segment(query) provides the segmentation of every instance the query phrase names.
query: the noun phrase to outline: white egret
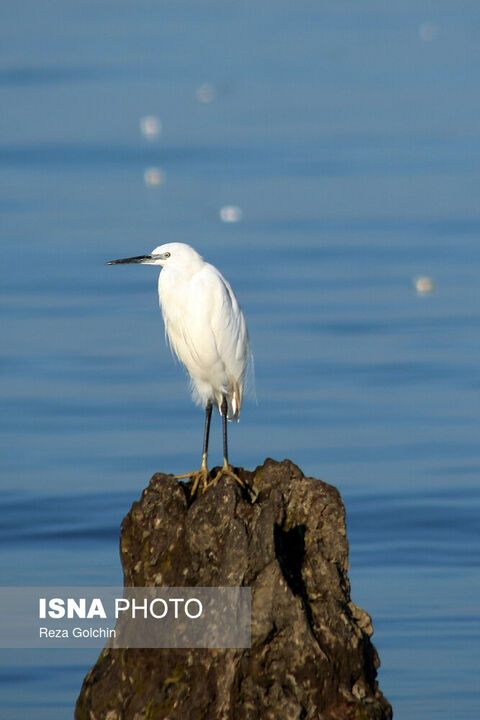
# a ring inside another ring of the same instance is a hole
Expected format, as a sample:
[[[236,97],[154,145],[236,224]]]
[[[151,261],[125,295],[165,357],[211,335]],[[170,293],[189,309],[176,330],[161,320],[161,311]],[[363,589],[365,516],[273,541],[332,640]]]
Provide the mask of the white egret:
[[[207,262],[188,244],[173,242],[156,247],[150,255],[146,255],[109,261],[108,265],[132,263],[160,266],[161,270],[158,281],[158,297],[164,320],[166,336],[171,349],[182,363],[190,376],[193,399],[206,409],[202,460],[200,471],[176,477],[194,477],[193,495],[200,481],[206,487],[209,475],[207,461],[210,426],[213,405],[217,407],[222,417],[223,443],[223,467],[216,479],[222,474],[231,475],[244,484],[233,471],[228,461],[227,420],[238,420],[241,407],[247,369],[251,356],[245,319],[230,285],[217,268]]]

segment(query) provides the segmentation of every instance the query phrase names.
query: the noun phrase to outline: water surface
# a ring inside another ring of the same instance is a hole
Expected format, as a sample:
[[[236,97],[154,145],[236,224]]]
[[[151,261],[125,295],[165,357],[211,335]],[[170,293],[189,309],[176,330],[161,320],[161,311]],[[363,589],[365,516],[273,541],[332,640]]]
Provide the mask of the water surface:
[[[2,7],[0,29],[0,210],[2,221],[1,471],[2,475],[1,576],[3,585],[114,585],[122,581],[117,542],[120,521],[155,471],[182,472],[198,464],[203,428],[203,415],[189,400],[185,376],[166,351],[156,295],[156,270],[144,267],[104,267],[108,259],[144,253],[165,241],[188,242],[221,268],[236,290],[247,317],[255,357],[258,404],[246,402],[239,425],[231,428],[231,456],[235,464],[253,468],[268,456],[293,459],[304,471],[338,486],[346,504],[353,599],[374,617],[374,642],[381,656],[380,685],[399,719],[478,718],[478,609],[480,332],[478,323],[480,254],[478,88],[480,17],[476,3],[363,3],[360,9],[348,2],[252,3],[139,2],[27,0]],[[0,684],[8,720],[34,713],[38,720],[70,718],[83,677],[98,653],[3,651]],[[140,133],[140,119],[151,113],[162,119],[161,136],[149,141]],[[218,213],[225,204],[242,208],[242,222],[223,223]],[[422,274],[434,279],[434,292],[419,297],[412,283]],[[220,424],[216,417],[212,434],[212,462],[221,462]],[[198,102],[196,91],[206,81],[216,89],[212,103]],[[161,170],[164,184],[145,186],[145,169]]]

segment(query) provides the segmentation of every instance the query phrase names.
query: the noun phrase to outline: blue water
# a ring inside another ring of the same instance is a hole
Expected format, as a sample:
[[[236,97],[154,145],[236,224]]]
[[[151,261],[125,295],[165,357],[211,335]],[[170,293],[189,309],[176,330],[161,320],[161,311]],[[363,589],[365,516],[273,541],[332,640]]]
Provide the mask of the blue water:
[[[378,681],[399,720],[477,719],[480,705],[479,673],[480,341],[478,277],[480,273],[480,91],[480,10],[477,2],[346,2],[227,1],[23,0],[0,8],[0,205],[2,246],[1,299],[1,584],[6,585],[116,585],[122,580],[117,537],[122,518],[155,471],[182,472],[198,465],[203,428],[203,415],[189,400],[184,375],[166,350],[156,296],[156,271],[146,267],[104,267],[108,259],[145,253],[164,241],[190,242],[230,278],[247,316],[255,358],[258,403],[245,404],[240,424],[230,429],[232,462],[252,468],[267,456],[293,459],[306,472],[338,486],[346,503],[353,600],[372,614],[381,665]],[[0,673],[3,718],[69,719],[84,676],[97,651],[2,651]],[[161,118],[162,134],[150,141],[140,133],[140,118],[152,114]],[[222,223],[218,211],[227,204],[242,208],[241,222]],[[433,293],[419,297],[412,283],[422,274],[434,279]],[[213,102],[201,103],[195,94],[203,82],[214,86]],[[212,462],[221,462],[218,418],[212,436]],[[145,169],[157,168],[164,183],[146,186]]]

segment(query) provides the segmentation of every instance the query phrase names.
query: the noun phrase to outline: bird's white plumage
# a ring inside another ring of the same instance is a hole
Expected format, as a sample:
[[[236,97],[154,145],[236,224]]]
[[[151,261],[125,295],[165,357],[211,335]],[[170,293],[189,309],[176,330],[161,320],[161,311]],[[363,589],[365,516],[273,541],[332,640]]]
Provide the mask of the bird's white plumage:
[[[194,249],[184,243],[168,243],[153,249],[151,263],[163,266],[158,283],[159,300],[165,324],[165,332],[172,350],[185,367],[191,379],[192,393],[195,401],[205,407],[210,403],[220,408],[224,396],[228,401],[228,419],[237,419],[241,408],[246,374],[250,356],[248,334],[244,317],[236,298],[228,282],[214,266],[205,262]]]

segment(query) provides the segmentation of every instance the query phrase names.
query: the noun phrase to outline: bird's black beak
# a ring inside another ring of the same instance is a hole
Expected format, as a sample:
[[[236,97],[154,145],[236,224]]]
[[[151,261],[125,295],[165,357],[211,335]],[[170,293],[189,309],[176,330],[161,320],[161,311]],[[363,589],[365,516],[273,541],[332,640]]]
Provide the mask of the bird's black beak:
[[[141,263],[152,259],[152,255],[142,255],[144,256],[139,256],[128,258],[118,259],[110,261],[105,264],[109,265],[118,264]]]

